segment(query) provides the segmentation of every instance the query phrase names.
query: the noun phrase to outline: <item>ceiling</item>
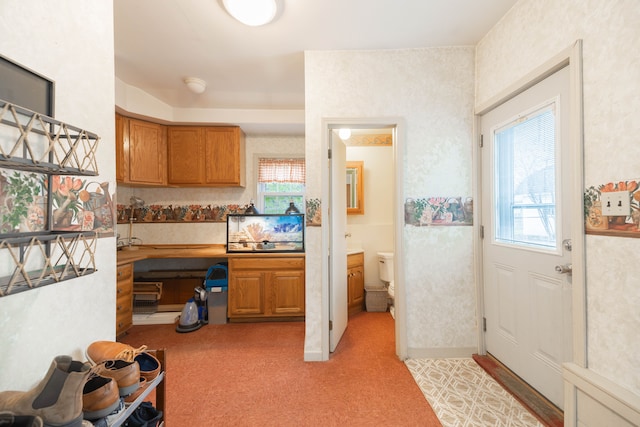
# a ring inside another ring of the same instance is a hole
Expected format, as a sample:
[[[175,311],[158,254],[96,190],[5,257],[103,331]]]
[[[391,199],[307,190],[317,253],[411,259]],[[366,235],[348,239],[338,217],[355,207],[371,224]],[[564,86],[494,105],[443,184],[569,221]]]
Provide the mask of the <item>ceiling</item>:
[[[274,21],[261,27],[248,27],[233,19],[222,6],[222,0],[114,0],[115,40],[115,75],[122,83],[139,89],[173,108],[189,109],[260,110],[304,110],[304,50],[364,50],[395,49],[461,45],[475,45],[504,14],[515,4],[516,0],[276,0],[280,8]],[[205,92],[198,95],[189,91],[183,81],[188,76],[204,79],[207,84]],[[255,131],[279,132],[276,126]]]

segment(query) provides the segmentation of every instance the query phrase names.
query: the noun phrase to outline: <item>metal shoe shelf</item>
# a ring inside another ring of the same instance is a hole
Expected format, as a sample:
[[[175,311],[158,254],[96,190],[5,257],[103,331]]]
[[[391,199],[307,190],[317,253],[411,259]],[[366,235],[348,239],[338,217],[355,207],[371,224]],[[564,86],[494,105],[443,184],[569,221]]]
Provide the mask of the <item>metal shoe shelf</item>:
[[[5,101],[0,99],[0,168],[13,169],[50,175],[67,175],[94,176],[98,175],[96,152],[100,137],[95,134]],[[0,271],[0,297],[90,274],[96,271],[94,255],[97,243],[97,234],[93,231],[51,231],[51,194],[47,195],[47,231],[37,232],[0,234],[0,258],[3,262]]]
[[[151,392],[155,390],[155,405],[156,409],[163,412],[163,417],[160,425],[161,427],[166,419],[165,400],[165,374],[166,370],[165,361],[165,349],[159,349],[148,351],[153,354],[154,353],[160,364],[161,371],[158,376],[149,384],[145,386],[146,388],[132,403],[127,405],[125,410],[119,414],[112,420],[108,423],[109,427],[118,427],[122,425],[126,422],[130,415],[132,415],[140,404],[145,401]]]

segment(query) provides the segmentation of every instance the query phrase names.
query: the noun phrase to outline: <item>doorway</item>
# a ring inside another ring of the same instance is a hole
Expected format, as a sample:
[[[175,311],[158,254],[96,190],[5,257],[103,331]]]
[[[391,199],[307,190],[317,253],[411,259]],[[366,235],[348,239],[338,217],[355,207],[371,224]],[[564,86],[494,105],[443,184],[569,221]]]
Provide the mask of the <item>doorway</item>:
[[[346,265],[341,261],[346,259],[346,250],[360,245],[369,260],[365,283],[378,282],[377,263],[372,262],[378,252],[393,251],[398,254],[402,236],[399,220],[403,218],[401,197],[402,193],[399,188],[402,172],[396,165],[403,160],[398,157],[400,143],[398,120],[352,119],[331,119],[323,122],[328,147],[332,152],[327,173],[330,177],[342,177],[341,181],[337,179],[329,180],[329,223],[327,227],[328,234],[323,235],[323,252],[330,253],[327,273],[328,287],[327,310],[322,311],[327,314],[331,327],[329,331],[329,348],[332,352],[339,344],[340,338],[348,320],[346,302],[346,298],[340,297],[336,299],[336,295],[346,295],[347,277]],[[365,214],[353,218],[348,227],[346,210],[341,207],[345,205],[345,184],[346,167],[341,160],[363,160],[364,155],[365,191],[369,194],[368,198],[375,197],[375,187],[367,189],[367,174],[376,174],[376,168],[385,167],[391,178],[389,202],[380,207],[368,200],[364,203]],[[376,156],[365,155],[367,151],[381,148],[376,146],[349,148],[354,145],[345,145],[338,135],[339,128],[348,129],[356,136],[377,132],[382,129],[391,135],[392,145],[386,149],[392,154],[381,161],[369,161]],[[401,359],[406,352],[406,326],[404,322],[404,294],[401,284],[395,288],[395,320],[396,353]],[[388,227],[390,231],[390,243],[383,247],[376,246],[375,230],[370,229],[376,225],[371,225],[368,232],[367,217],[376,218],[376,209],[386,209],[392,220]],[[401,283],[402,265],[396,262],[395,283]],[[344,158],[336,153],[334,149],[345,149]],[[356,152],[347,154],[350,149]]]
[[[584,242],[582,190],[582,142],[580,58],[580,42],[548,63],[544,69],[524,79],[524,83],[479,113],[479,127],[482,137],[478,155],[481,203],[480,214],[481,239],[479,244],[481,288],[479,310],[481,314],[480,353],[490,353],[559,407],[563,408],[563,393],[562,364],[569,361],[584,362],[586,329],[584,298]]]

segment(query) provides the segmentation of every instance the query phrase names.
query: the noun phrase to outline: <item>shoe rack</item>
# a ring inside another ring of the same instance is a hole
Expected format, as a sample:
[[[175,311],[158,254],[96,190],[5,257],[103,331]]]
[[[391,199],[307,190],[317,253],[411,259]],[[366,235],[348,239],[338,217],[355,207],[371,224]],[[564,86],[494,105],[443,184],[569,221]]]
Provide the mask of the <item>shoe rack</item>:
[[[166,368],[165,363],[165,349],[150,350],[149,353],[153,354],[160,363],[161,370],[159,374],[151,383],[147,385],[145,390],[130,404],[114,419],[110,420],[109,427],[118,427],[124,424],[129,417],[141,403],[145,401],[153,390],[155,390],[155,406],[158,411],[162,411],[162,421],[160,425],[161,427],[166,419],[165,404],[165,382],[164,380]]]
[[[98,176],[96,152],[100,136],[0,99],[0,168],[44,174],[49,184],[53,175]],[[9,295],[77,277],[88,275],[96,271],[94,255],[97,243],[97,234],[93,231],[53,231],[51,185],[48,186],[46,227],[43,231],[0,234],[0,256],[4,265],[0,273],[0,297]]]

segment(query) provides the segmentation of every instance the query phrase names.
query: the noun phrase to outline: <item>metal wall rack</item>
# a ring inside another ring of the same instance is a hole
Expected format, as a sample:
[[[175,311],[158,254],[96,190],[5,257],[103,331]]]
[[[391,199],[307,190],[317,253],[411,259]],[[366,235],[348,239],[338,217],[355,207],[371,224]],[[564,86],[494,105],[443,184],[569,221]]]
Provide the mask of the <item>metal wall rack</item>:
[[[99,139],[98,135],[0,99],[0,168],[13,169],[44,174],[49,178],[53,175],[67,175],[94,176],[98,175],[96,155]],[[0,297],[90,274],[96,271],[94,255],[97,243],[97,234],[93,231],[52,231],[51,193],[47,196],[47,230],[42,232],[0,234]]]

